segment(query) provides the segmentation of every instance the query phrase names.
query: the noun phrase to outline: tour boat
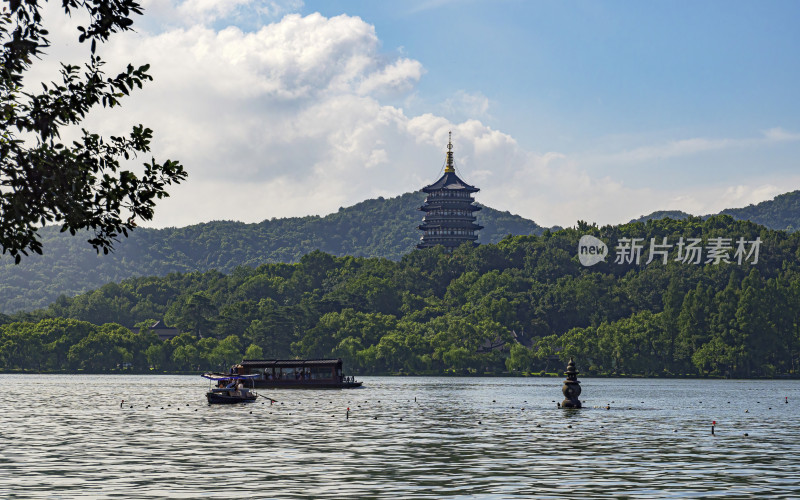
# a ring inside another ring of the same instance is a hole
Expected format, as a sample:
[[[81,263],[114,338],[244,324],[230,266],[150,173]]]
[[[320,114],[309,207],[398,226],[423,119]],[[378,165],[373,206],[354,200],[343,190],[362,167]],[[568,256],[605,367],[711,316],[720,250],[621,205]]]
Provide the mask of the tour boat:
[[[217,386],[210,389],[206,395],[209,404],[225,404],[248,403],[253,402],[258,398],[258,394],[249,388],[243,386],[246,381],[252,386],[252,382],[255,377],[243,375],[214,373],[206,373],[201,376],[217,383]]]
[[[240,376],[252,377],[254,387],[264,388],[341,389],[361,387],[363,382],[355,380],[355,376],[343,376],[342,359],[273,360],[245,360],[231,368],[231,373]]]

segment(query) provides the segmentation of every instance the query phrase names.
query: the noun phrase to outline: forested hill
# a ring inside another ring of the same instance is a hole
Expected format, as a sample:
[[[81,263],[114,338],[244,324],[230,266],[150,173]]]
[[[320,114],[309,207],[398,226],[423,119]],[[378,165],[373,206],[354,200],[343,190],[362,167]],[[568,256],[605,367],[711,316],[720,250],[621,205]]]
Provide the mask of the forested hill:
[[[42,231],[45,255],[31,255],[15,266],[11,258],[0,258],[0,312],[7,313],[44,307],[63,294],[70,296],[134,276],[163,276],[175,272],[207,271],[213,269],[228,273],[238,266],[256,267],[263,263],[296,262],[304,255],[318,249],[330,254],[385,258],[397,260],[414,248],[421,233],[416,229],[423,215],[417,209],[424,200],[424,194],[416,192],[389,199],[383,198],[368,200],[326,216],[273,219],[253,224],[230,221],[211,222],[179,228],[153,229],[141,228],[119,242],[114,254],[98,256],[86,242],[87,237],[73,237],[54,228],[47,228]],[[478,214],[478,222],[485,227],[480,233],[480,243],[496,243],[507,234],[520,235],[540,234],[544,230],[534,222],[512,214],[485,207]]]
[[[780,230],[795,231],[800,228],[800,191],[794,191],[783,194],[777,196],[773,199],[742,208],[725,209],[720,213],[729,215],[739,220],[748,220],[763,225],[772,229]]]
[[[644,223],[650,220],[659,220],[663,219],[668,218],[675,220],[684,220],[692,215],[682,211],[676,210],[661,210],[659,211],[655,211],[648,215],[644,215],[636,219],[631,220],[630,223],[640,222]]]
[[[719,213],[729,215],[738,220],[748,220],[775,230],[784,230],[792,232],[800,228],[800,190],[779,195],[771,200],[741,208],[731,208],[723,210]],[[675,210],[667,210],[665,211],[657,211],[634,220],[630,222],[646,222],[647,220],[669,218],[682,221],[691,215],[687,213]],[[713,215],[706,215],[701,218],[708,218]]]
[[[599,228],[581,222],[574,228],[532,236],[508,237],[493,245],[463,246],[448,254],[440,247],[410,252],[398,261],[376,258],[336,257],[315,250],[294,263],[241,267],[225,274],[215,271],[127,279],[72,298],[62,297],[45,310],[17,314],[0,326],[0,370],[117,370],[128,362],[138,371],[225,369],[244,357],[299,358],[342,357],[348,370],[365,373],[499,373],[505,371],[536,372],[558,370],[573,355],[582,373],[754,377],[797,376],[800,363],[800,259],[800,232],[773,231],[726,215],[707,219],[663,220]],[[119,325],[150,324],[159,318],[184,333],[163,343],[152,333],[137,334]],[[598,252],[582,252],[591,236],[611,250],[605,261],[587,267],[584,259]]]

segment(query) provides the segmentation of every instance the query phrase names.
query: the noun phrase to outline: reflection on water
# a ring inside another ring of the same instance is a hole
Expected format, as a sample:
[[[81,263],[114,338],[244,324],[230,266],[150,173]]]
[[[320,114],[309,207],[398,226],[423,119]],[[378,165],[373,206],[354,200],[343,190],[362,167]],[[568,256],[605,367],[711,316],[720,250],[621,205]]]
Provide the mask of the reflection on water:
[[[582,379],[584,410],[559,410],[555,406],[562,398],[559,379],[483,378],[365,378],[365,389],[314,391],[303,390],[259,391],[280,401],[234,406],[207,406],[204,394],[208,386],[199,376],[74,376],[0,375],[4,390],[0,395],[0,498],[133,497],[137,498],[332,497],[424,497],[479,496],[544,498],[602,496],[663,497],[798,496],[800,492],[800,426],[797,422],[800,393],[799,381],[731,381]],[[716,436],[711,436],[711,421],[717,421]]]

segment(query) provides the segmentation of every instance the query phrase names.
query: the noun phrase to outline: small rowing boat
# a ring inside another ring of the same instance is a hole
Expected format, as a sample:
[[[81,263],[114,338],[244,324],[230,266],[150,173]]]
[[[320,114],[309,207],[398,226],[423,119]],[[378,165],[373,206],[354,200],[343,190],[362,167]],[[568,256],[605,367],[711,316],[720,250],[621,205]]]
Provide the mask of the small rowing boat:
[[[256,401],[259,395],[255,391],[251,390],[252,384],[253,376],[244,375],[213,373],[206,373],[201,376],[216,383],[216,386],[211,388],[206,395],[209,404],[227,404],[248,403]],[[247,381],[250,381],[251,388],[245,387]]]

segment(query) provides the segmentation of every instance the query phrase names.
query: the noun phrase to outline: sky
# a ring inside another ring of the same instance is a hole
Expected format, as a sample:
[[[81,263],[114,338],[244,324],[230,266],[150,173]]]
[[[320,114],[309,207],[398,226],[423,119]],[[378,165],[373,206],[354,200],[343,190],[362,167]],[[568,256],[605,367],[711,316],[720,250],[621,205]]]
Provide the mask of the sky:
[[[325,215],[369,198],[398,196],[434,182],[442,174],[449,131],[460,177],[481,189],[475,200],[493,208],[518,214],[545,226],[574,226],[578,220],[603,224],[622,223],[657,210],[680,210],[699,215],[760,202],[800,187],[800,1],[664,1],[408,0],[404,2],[311,0],[140,0],[146,12],[135,19],[134,32],[117,35],[98,49],[110,74],[129,64],[150,64],[154,79],[113,110],[94,110],[82,126],[109,135],[121,135],[140,122],[154,130],[153,157],[180,161],[190,174],[184,184],[170,188],[171,197],[159,202],[151,227],[183,226],[215,220],[255,221],[292,216]],[[82,63],[88,58],[88,47],[76,40],[81,17],[66,18],[51,0],[44,21],[54,43],[44,59],[35,63],[27,82],[55,80],[59,62]]]

